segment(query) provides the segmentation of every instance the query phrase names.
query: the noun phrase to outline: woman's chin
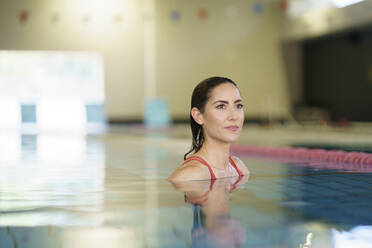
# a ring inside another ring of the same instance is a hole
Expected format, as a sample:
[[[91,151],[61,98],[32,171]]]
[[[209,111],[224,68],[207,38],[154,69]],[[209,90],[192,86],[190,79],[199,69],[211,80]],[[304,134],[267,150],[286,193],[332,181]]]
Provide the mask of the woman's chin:
[[[225,138],[225,142],[228,143],[233,143],[237,141],[240,135],[230,135],[230,136]]]

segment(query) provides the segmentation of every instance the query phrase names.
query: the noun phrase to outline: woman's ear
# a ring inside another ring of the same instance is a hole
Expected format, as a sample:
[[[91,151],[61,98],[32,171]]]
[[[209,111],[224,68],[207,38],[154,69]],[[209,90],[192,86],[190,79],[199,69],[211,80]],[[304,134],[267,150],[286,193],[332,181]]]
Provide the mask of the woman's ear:
[[[200,125],[204,124],[203,123],[203,118],[202,114],[198,108],[194,107],[191,110],[191,115],[195,122],[199,124]]]

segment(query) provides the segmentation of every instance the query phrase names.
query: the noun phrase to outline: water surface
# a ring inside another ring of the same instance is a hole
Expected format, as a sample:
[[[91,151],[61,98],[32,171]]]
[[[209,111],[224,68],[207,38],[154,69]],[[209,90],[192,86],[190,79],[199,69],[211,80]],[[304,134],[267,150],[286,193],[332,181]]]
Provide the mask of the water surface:
[[[7,146],[2,145],[2,149],[8,151],[2,153],[0,171],[0,247],[180,247],[352,247],[370,247],[372,234],[372,174],[342,169],[327,169],[317,166],[288,164],[246,157],[241,158],[252,172],[249,177],[210,181],[191,182],[173,185],[165,179],[182,161],[183,152],[187,150],[189,142],[163,137],[108,135],[97,137],[86,137],[50,134],[36,135],[7,134]]]

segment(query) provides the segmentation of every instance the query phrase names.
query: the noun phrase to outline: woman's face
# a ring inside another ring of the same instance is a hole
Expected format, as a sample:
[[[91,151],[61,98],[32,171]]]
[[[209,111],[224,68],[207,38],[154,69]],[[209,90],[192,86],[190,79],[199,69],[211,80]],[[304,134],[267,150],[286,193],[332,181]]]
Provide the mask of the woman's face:
[[[230,83],[224,83],[212,89],[210,97],[206,103],[204,111],[201,115],[202,124],[205,136],[206,139],[211,138],[222,142],[229,143],[236,141],[240,135],[244,120],[244,114],[241,96],[237,87]]]

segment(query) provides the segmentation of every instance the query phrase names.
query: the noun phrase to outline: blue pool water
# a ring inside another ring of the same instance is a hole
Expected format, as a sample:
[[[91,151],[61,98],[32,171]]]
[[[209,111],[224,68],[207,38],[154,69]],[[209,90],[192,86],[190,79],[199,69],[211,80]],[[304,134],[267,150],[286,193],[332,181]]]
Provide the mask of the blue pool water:
[[[6,146],[2,144],[0,175],[0,247],[29,247],[33,248],[54,247],[372,247],[372,173],[350,173],[343,169],[334,170],[287,164],[255,158],[241,157],[251,172],[250,176],[242,179],[234,178],[216,181],[212,186],[210,181],[190,182],[174,186],[165,179],[182,161],[182,156],[189,144],[181,140],[158,137],[111,135],[93,137],[67,136],[47,134],[39,135],[28,135],[8,134]]]

